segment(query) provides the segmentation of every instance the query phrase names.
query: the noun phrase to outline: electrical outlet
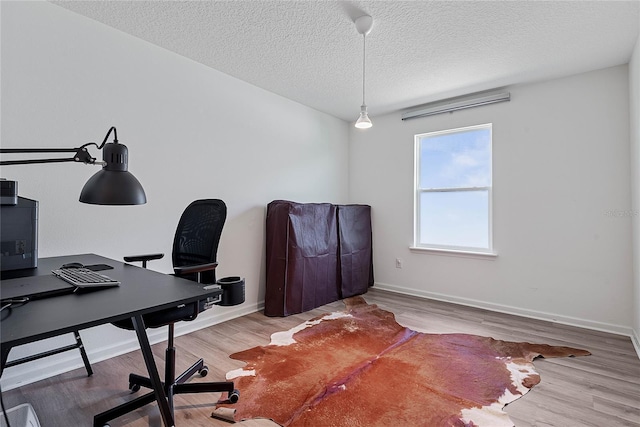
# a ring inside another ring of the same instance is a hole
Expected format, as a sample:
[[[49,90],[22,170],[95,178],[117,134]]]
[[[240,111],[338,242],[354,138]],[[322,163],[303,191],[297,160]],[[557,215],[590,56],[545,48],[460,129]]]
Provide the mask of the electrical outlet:
[[[396,268],[400,268],[400,270],[403,266],[403,260],[399,258],[396,258]]]

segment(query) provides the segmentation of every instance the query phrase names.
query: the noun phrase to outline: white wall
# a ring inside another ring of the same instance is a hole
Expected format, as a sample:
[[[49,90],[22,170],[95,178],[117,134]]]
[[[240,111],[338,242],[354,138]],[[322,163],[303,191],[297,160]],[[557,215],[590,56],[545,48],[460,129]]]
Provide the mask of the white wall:
[[[634,270],[633,280],[634,288],[634,319],[633,323],[634,333],[633,337],[637,352],[640,356],[640,37],[639,35],[629,66],[630,101],[631,157],[632,208],[633,236],[633,248]]]
[[[373,212],[375,277],[377,287],[604,330],[630,334],[633,315],[631,242],[629,140],[629,85],[627,65],[565,78],[509,88],[513,99],[508,102],[403,122],[398,113],[373,118],[374,126],[366,132],[351,129],[349,176],[351,202],[371,203]],[[499,255],[495,260],[411,252],[413,215],[413,138],[414,134],[493,122],[494,202],[494,246]],[[395,267],[396,257],[405,261],[402,270]]]
[[[117,126],[119,141],[129,147],[129,170],[142,182],[149,202],[144,206],[118,207],[83,205],[76,200],[85,181],[100,168],[74,164],[63,164],[2,167],[1,177],[18,180],[20,195],[40,201],[40,257],[89,252],[119,259],[128,254],[163,252],[168,256],[151,264],[155,270],[170,272],[171,242],[179,216],[188,203],[197,198],[221,198],[228,204],[228,217],[220,244],[218,277],[238,275],[246,278],[246,303],[238,308],[213,308],[198,319],[211,322],[257,310],[264,298],[264,223],[266,204],[274,199],[343,203],[348,201],[347,175],[348,125],[342,121],[260,89],[47,2],[2,2],[1,113],[1,142],[3,147],[75,147],[90,141],[101,142],[110,126]],[[107,325],[82,333],[92,361],[137,347],[134,335]],[[36,366],[24,365],[6,370],[2,378],[3,388],[82,364],[75,352],[40,361]],[[35,351],[33,347],[13,350],[12,358]],[[158,332],[152,338],[156,341],[165,335]]]

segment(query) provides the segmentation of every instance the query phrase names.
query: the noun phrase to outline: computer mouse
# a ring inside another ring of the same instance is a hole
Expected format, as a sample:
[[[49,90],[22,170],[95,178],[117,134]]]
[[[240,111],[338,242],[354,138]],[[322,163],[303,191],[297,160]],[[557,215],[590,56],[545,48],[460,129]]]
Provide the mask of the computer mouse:
[[[69,263],[62,265],[61,269],[78,268],[83,268],[84,266],[83,264],[75,262],[71,262],[73,263]]]

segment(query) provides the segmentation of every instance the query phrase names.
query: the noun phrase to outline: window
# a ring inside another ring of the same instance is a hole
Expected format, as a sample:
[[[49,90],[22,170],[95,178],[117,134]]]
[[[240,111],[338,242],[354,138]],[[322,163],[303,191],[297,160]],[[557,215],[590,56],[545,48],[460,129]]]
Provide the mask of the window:
[[[491,206],[492,194],[492,124],[487,124],[456,129],[415,135],[415,194],[414,247],[422,249],[433,249],[492,253]]]

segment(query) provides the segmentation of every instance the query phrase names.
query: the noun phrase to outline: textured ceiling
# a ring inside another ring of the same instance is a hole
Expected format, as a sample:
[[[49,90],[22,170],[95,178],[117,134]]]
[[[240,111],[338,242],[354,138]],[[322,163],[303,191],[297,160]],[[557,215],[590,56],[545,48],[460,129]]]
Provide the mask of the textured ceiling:
[[[362,36],[357,33],[353,20],[366,13],[374,17],[374,26],[367,39],[367,70],[366,99],[371,117],[381,114],[445,98],[513,84],[548,79],[627,63],[637,40],[640,23],[640,1],[471,1],[361,1],[345,2],[323,1],[51,1],[56,4],[270,91],[348,121],[356,120],[362,99]]]

